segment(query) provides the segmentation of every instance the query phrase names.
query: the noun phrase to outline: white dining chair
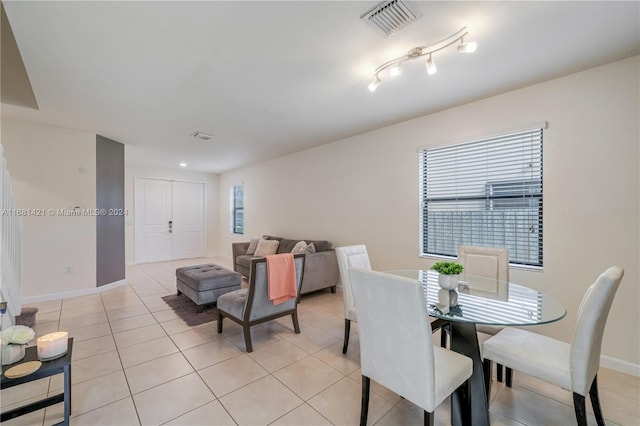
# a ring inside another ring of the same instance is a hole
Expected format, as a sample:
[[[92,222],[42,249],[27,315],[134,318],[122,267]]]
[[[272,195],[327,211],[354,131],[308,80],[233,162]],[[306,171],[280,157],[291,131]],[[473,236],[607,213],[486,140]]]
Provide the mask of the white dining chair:
[[[457,261],[463,265],[466,274],[496,279],[502,281],[509,281],[509,250],[506,248],[498,248],[475,246],[458,246]],[[503,327],[488,325],[478,324],[475,329],[479,332],[490,335],[494,335],[503,329]],[[503,382],[503,368],[499,363],[496,367],[496,373],[498,382]],[[506,386],[512,387],[512,369],[506,368]],[[446,333],[441,333],[441,339],[446,339]],[[446,345],[446,341],[441,340],[441,345]]]
[[[367,422],[369,401],[370,381],[373,380],[423,409],[425,425],[433,425],[433,413],[436,407],[455,391],[461,400],[461,420],[466,426],[471,420],[471,394],[469,386],[473,368],[471,358],[433,345],[430,326],[423,288],[417,280],[373,271],[350,269],[350,277],[354,298],[358,311],[358,319],[362,381],[362,400],[360,426],[365,426]]]
[[[573,392],[574,408],[578,425],[587,425],[585,397],[589,393],[597,425],[605,425],[599,401],[597,385],[597,375],[599,367],[602,339],[606,322],[615,294],[625,271],[619,267],[610,267],[598,277],[596,281],[587,290],[578,310],[576,326],[571,344],[520,329],[507,327],[483,343],[483,354],[486,371],[490,374],[492,361],[563,388]]]
[[[344,306],[345,325],[343,349],[343,354],[346,354],[348,346],[350,334],[350,327],[351,321],[357,321],[357,317],[354,303],[349,275],[349,269],[354,268],[367,270],[371,270],[371,266],[367,251],[366,246],[362,245],[355,245],[339,247],[335,249],[337,258],[343,294]]]

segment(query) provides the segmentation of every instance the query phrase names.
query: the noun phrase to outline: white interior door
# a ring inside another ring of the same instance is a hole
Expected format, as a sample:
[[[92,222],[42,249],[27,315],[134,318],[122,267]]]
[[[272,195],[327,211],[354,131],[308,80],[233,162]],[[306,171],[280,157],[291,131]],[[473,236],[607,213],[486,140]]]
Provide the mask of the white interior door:
[[[156,179],[136,178],[135,185],[135,261],[139,263],[198,257],[204,257],[205,247],[204,200],[204,184]]]
[[[200,257],[204,257],[204,184],[199,183],[177,182],[172,182],[173,188],[173,258],[178,259]]]

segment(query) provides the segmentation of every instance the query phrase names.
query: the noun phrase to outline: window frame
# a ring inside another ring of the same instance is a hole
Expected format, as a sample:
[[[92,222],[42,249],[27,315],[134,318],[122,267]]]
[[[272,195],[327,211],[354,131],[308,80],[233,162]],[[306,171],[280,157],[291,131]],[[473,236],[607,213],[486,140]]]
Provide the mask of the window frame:
[[[505,247],[510,249],[510,266],[540,269],[544,266],[543,248],[543,140],[546,123],[526,129],[445,146],[419,148],[419,253],[420,257],[456,258],[458,245],[478,245],[490,247]],[[498,160],[476,153],[504,148],[510,162]],[[531,170],[522,169],[521,176],[511,171],[514,166],[528,165]],[[461,172],[458,161],[464,164],[473,163],[473,170]],[[506,219],[512,215],[517,219],[509,223]],[[519,148],[523,154],[521,160],[517,156]],[[478,217],[483,226],[478,227]],[[480,189],[484,177],[484,189]],[[429,241],[430,233],[435,236]],[[503,169],[496,168],[495,162]],[[502,235],[502,240],[494,235]],[[434,182],[429,185],[428,178]],[[456,159],[448,159],[448,155]]]
[[[244,225],[245,221],[244,208],[244,183],[240,184],[235,184],[231,186],[230,191],[230,233],[238,235],[244,235]],[[238,188],[241,192],[241,197],[239,204],[237,194]],[[238,215],[238,214],[240,214],[240,219]]]

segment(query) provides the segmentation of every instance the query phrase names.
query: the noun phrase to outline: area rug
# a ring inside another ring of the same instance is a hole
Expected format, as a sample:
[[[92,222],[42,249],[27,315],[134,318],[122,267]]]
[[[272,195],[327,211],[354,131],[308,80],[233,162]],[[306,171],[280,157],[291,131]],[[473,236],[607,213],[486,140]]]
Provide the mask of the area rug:
[[[217,320],[217,310],[214,304],[206,305],[205,304],[203,312],[197,312],[198,306],[190,299],[184,295],[179,295],[174,294],[170,295],[164,296],[162,298],[173,311],[189,326],[195,326]]]

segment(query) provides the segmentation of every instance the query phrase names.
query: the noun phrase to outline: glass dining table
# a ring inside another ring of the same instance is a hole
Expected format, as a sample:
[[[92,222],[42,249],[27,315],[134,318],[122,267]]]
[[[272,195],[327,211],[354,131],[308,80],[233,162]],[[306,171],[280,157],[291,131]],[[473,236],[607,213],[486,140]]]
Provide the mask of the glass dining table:
[[[489,278],[464,274],[460,275],[457,290],[445,290],[438,285],[438,273],[432,270],[392,270],[387,273],[418,280],[422,284],[427,309],[430,316],[449,322],[451,334],[451,350],[469,356],[473,362],[473,373],[471,377],[472,405],[471,409],[472,425],[490,425],[488,394],[491,377],[486,377],[491,373],[484,371],[476,329],[477,324],[500,326],[525,326],[546,324],[560,320],[566,315],[566,309],[558,300],[551,296],[525,286]],[[452,398],[451,415],[452,425],[461,425],[460,412],[460,400],[455,392]]]

